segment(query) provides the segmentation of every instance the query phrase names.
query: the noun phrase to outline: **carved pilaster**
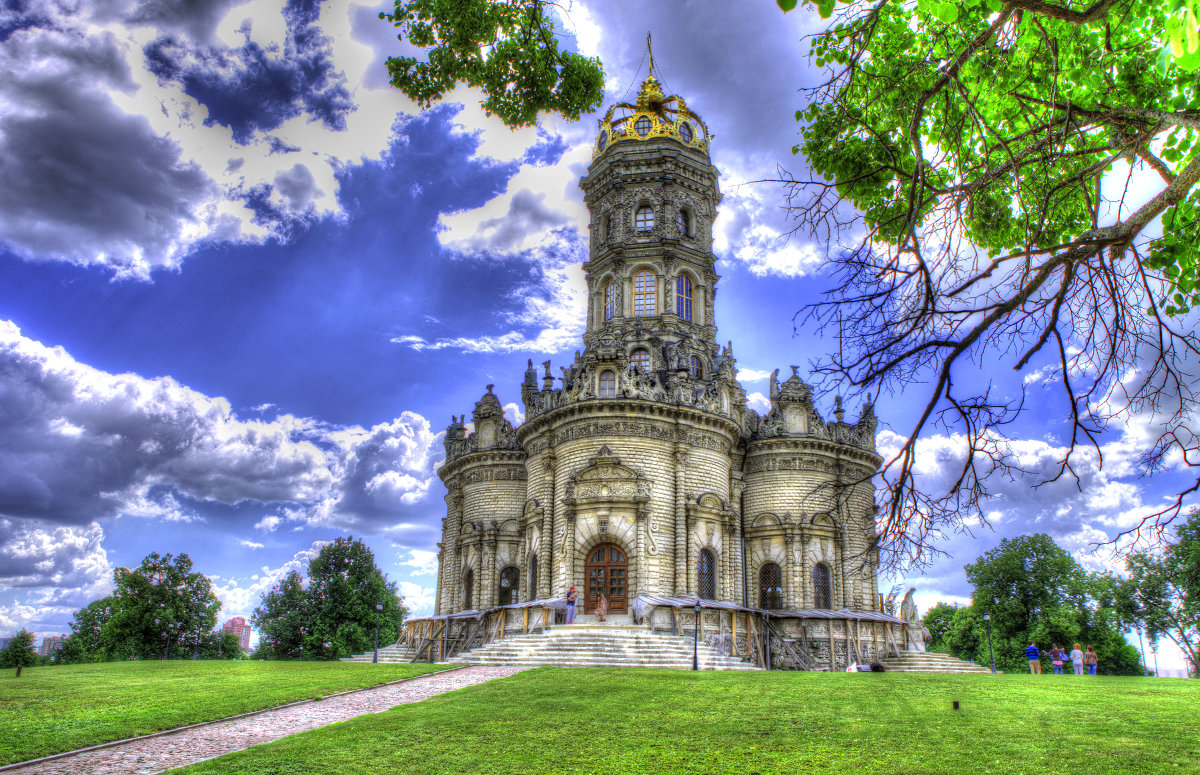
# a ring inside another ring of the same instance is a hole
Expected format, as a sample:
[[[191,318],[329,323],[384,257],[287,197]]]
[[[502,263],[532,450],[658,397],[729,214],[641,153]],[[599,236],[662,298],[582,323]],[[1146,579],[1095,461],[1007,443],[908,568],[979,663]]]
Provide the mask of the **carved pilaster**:
[[[675,537],[673,550],[674,556],[674,594],[680,596],[687,595],[687,572],[688,536],[686,514],[686,497],[684,491],[687,454],[678,443],[675,452],[674,487]]]
[[[438,541],[437,545],[438,549],[437,556],[438,563],[434,615],[440,615],[442,607],[445,579],[445,551],[442,543]]]
[[[565,516],[566,523],[564,541],[565,567],[567,575],[566,586],[576,585],[575,561],[577,552],[575,535],[576,523],[576,514],[574,508],[568,506]]]
[[[546,487],[543,493],[543,503],[542,526],[540,537],[539,564],[545,566],[539,569],[539,598],[548,598],[552,596],[552,587],[555,569],[553,539],[554,534],[555,494],[555,457],[553,451],[548,451],[543,461]]]
[[[637,506],[635,513],[635,536],[636,540],[635,549],[636,553],[637,573],[629,575],[628,582],[630,586],[628,593],[631,599],[639,594],[642,587],[641,581],[645,579],[647,589],[651,586],[648,582],[649,566],[648,557],[645,550],[645,535],[648,528],[648,513],[646,504],[642,503]]]
[[[797,602],[799,598],[796,586],[797,572],[795,557],[794,528],[792,524],[785,527],[786,532],[784,536],[786,565],[784,571],[786,580],[785,584],[786,594],[783,603],[785,607],[798,607]]]

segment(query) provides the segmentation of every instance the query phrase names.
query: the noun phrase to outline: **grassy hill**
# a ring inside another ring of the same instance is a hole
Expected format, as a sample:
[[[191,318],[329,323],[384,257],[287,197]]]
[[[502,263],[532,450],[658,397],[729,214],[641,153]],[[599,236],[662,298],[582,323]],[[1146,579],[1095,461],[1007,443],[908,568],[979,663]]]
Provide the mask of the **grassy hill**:
[[[430,665],[231,661],[141,661],[25,669],[19,679],[11,669],[0,672],[0,765],[282,704],[429,672]]]
[[[1200,681],[1069,676],[800,673],[699,673],[645,670],[543,668],[285,739],[178,771],[187,775],[225,773],[286,775],[364,775],[376,773],[782,773],[827,772],[907,774],[916,773],[1069,773],[1073,775],[1200,772]]]

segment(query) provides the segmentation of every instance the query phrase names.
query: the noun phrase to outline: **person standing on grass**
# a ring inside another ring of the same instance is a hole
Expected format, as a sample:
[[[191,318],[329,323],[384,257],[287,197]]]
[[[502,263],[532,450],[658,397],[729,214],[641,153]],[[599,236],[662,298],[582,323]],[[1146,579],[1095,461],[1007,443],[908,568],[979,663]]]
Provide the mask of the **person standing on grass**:
[[[566,613],[566,624],[573,624],[575,620],[577,593],[574,586],[571,586],[566,599],[567,604]]]
[[[1030,673],[1034,675],[1041,675],[1041,665],[1039,652],[1034,642],[1031,641],[1029,645],[1025,650],[1025,655],[1029,663]]]
[[[1052,644],[1052,648],[1050,653],[1054,674],[1061,675],[1065,654],[1056,644]]]
[[[1093,650],[1093,646],[1087,646],[1086,652],[1083,657],[1083,662],[1087,669],[1087,675],[1097,675],[1098,660],[1098,656]]]
[[[1070,653],[1070,657],[1075,675],[1083,675],[1084,659],[1084,654],[1079,643],[1075,643],[1073,649]]]

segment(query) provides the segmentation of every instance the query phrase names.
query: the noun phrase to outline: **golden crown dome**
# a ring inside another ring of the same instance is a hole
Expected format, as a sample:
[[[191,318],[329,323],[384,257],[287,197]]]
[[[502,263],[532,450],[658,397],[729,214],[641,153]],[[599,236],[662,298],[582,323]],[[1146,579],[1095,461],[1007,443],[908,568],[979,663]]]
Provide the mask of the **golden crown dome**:
[[[689,110],[683,98],[677,95],[665,96],[658,81],[653,75],[654,64],[651,53],[650,61],[651,74],[643,82],[635,104],[623,103],[614,104],[599,122],[599,132],[593,147],[593,160],[615,145],[624,142],[643,142],[668,137],[688,147],[708,153],[710,136],[706,125],[698,115]]]

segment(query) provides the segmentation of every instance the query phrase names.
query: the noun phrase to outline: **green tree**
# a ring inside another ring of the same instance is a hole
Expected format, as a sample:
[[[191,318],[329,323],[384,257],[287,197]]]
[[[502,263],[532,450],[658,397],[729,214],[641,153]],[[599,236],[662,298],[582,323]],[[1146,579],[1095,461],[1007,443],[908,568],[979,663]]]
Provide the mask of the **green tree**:
[[[105,627],[112,615],[114,598],[110,596],[91,603],[74,613],[71,628],[72,632],[64,642],[60,660],[65,664],[106,661],[114,658],[114,645],[109,639],[112,635],[111,630],[106,634]]]
[[[21,667],[35,666],[38,662],[38,657],[33,648],[34,635],[28,631],[22,628],[0,653],[0,668]]]
[[[559,49],[553,20],[546,15],[543,0],[396,0],[393,12],[379,14],[399,31],[399,38],[424,51],[425,61],[406,56],[388,58],[387,64],[393,85],[425,109],[461,82],[481,89],[484,94],[483,108],[511,127],[534,125],[539,111],[553,111],[573,120],[599,106],[603,96],[603,71],[598,60]]]
[[[381,644],[393,643],[398,637],[406,611],[393,583],[376,566],[373,552],[361,541],[347,536],[325,545],[309,563],[307,581],[294,570],[267,592],[253,614],[251,623],[261,631],[258,654],[280,659],[307,658],[329,659],[366,651],[373,645],[377,615],[375,605],[381,601],[385,606],[380,619],[379,639]]]
[[[804,0],[831,20],[827,29],[811,38],[811,57],[829,73],[797,114],[803,139],[793,150],[807,158],[812,174],[785,179],[798,225],[831,245],[843,234],[854,243],[833,257],[839,285],[828,299],[807,309],[816,322],[844,331],[843,348],[824,365],[824,375],[865,391],[926,389],[903,448],[885,465],[884,546],[897,563],[926,557],[929,537],[981,514],[990,472],[1017,469],[1003,432],[1028,407],[1018,378],[1010,399],[984,381],[963,378],[973,362],[1051,375],[1049,398],[1072,424],[1062,461],[1050,477],[1074,476],[1073,463],[1115,417],[1162,410],[1160,435],[1151,442],[1144,462],[1152,472],[1170,455],[1200,460],[1200,439],[1188,427],[1197,405],[1185,359],[1200,349],[1194,326],[1171,318],[1200,303],[1200,104],[1194,69],[1200,64],[1195,0],[916,0]],[[920,437],[934,429],[963,435],[967,452],[958,477],[944,490],[924,491],[915,477]],[[1179,516],[1178,502],[1146,520],[1160,525]]]
[[[940,647],[945,645],[945,637],[951,626],[956,613],[962,608],[958,605],[939,602],[934,607],[930,608],[922,618],[922,622],[931,634],[932,640],[931,647]]]
[[[959,655],[985,664],[989,655],[983,613],[991,614],[992,641],[998,670],[1016,671],[1025,668],[1024,648],[1032,641],[1044,650],[1055,643],[1069,650],[1072,644],[1092,645],[1100,659],[1102,671],[1107,674],[1135,674],[1140,672],[1137,652],[1123,640],[1121,619],[1116,602],[1116,580],[1107,574],[1089,574],[1045,533],[1002,540],[998,546],[964,567],[968,579],[974,586],[972,607],[957,610],[945,637],[946,645]]]
[[[1134,610],[1152,644],[1164,636],[1175,642],[1188,658],[1195,672],[1200,665],[1200,512],[1194,510],[1175,531],[1176,540],[1157,552],[1142,551],[1128,555],[1126,562],[1130,575],[1130,596],[1134,600],[1126,606]]]
[[[114,571],[115,587],[109,619],[103,626],[101,639],[109,656],[117,658],[151,658],[190,657],[196,642],[214,629],[220,605],[206,576],[192,570],[193,563],[186,553],[178,555],[150,553],[136,569],[118,568]]]
[[[385,575],[376,567],[373,553],[364,543],[352,538],[339,538],[323,547],[310,563],[307,592],[312,619],[311,633],[314,647],[325,657],[341,657],[365,651],[373,645],[376,619],[376,602],[384,603],[379,636],[381,644],[395,642],[406,612],[396,592],[396,584],[387,580]]]
[[[260,632],[260,643],[258,651],[262,658],[285,659],[300,657],[305,636],[311,634],[305,629],[311,618],[307,596],[301,575],[296,571],[292,571],[264,595],[260,604],[252,614],[251,623]]]

